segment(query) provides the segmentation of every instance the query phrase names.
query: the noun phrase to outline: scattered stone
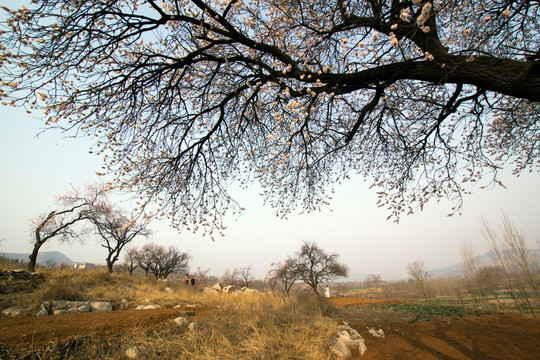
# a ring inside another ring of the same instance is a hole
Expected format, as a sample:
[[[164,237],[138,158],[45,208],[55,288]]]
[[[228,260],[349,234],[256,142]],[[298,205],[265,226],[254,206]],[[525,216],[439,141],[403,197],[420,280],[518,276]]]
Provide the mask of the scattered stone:
[[[229,285],[224,287],[223,286],[222,292],[226,294],[228,294],[234,292],[235,288],[235,286],[233,285]]]
[[[19,309],[11,308],[9,308],[2,311],[3,316],[4,315],[14,317],[23,315],[23,310]]]
[[[188,326],[188,330],[191,331],[195,331],[199,329],[200,328],[200,324],[196,322],[191,322]]]
[[[335,337],[331,338],[329,347],[331,352],[335,355],[335,357],[340,360],[352,358],[353,353],[357,352],[361,357],[367,349],[365,342],[361,335],[354,329],[350,327],[347,323],[343,323],[345,324],[339,326],[335,333]]]
[[[119,306],[120,310],[127,310],[129,307],[129,303],[126,299],[122,299]]]
[[[380,338],[384,338],[385,336],[384,331],[382,329],[376,330],[373,328],[367,328],[369,333],[373,336],[376,337]]]
[[[140,305],[135,308],[138,310],[144,310],[153,309],[157,309],[161,308],[161,306],[156,304],[151,304],[147,305]]]
[[[89,303],[92,312],[102,312],[111,311],[113,310],[112,305],[110,302],[91,302]]]
[[[146,347],[142,346],[138,345],[140,346],[135,346],[130,348],[126,350],[126,356],[130,359],[135,359],[139,358],[144,357],[148,354],[148,351]]]
[[[43,304],[40,305],[40,311],[35,315],[38,316],[47,316],[49,315],[49,311],[45,305]]]
[[[185,317],[177,317],[179,318],[175,318],[174,321],[179,327],[186,328],[190,325],[191,322]]]
[[[352,357],[352,354],[345,340],[338,338],[331,338],[330,341],[330,350],[335,356],[335,358],[340,360],[344,359],[348,359]]]
[[[219,292],[223,291],[222,290],[222,289],[219,283],[217,283],[210,288],[216,291]]]
[[[172,293],[173,292],[171,288],[169,287],[165,287],[164,291],[170,293]]]

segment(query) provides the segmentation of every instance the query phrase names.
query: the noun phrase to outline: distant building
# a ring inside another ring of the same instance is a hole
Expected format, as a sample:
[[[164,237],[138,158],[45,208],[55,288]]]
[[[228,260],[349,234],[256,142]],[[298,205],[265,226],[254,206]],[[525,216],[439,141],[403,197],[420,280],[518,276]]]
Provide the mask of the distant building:
[[[93,263],[84,262],[79,264],[77,263],[73,265],[73,268],[76,269],[93,269],[97,266]]]

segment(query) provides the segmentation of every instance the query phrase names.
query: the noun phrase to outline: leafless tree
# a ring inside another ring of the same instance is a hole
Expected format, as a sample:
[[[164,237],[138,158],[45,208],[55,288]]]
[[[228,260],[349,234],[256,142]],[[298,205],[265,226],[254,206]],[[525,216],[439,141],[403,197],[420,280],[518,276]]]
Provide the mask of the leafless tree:
[[[284,290],[287,295],[289,295],[292,288],[295,282],[299,280],[298,275],[295,271],[294,266],[295,263],[292,257],[288,257],[283,263],[280,262],[276,263],[276,274],[277,278],[283,285]]]
[[[109,273],[113,273],[113,266],[119,258],[124,247],[131,243],[135,237],[140,236],[147,238],[151,235],[151,231],[147,227],[148,223],[144,221],[139,221],[133,216],[127,217],[122,210],[107,202],[97,207],[93,207],[88,219],[95,225],[96,234],[100,236],[100,243],[107,251],[106,263]]]
[[[244,282],[244,286],[247,287],[249,287],[249,282],[253,280],[254,280],[254,276],[252,272],[252,269],[251,265],[249,266],[243,267],[238,269],[238,273],[240,277]]]
[[[421,209],[430,198],[448,198],[456,204],[449,213],[458,212],[470,184],[500,183],[496,171],[506,163],[515,164],[515,173],[536,167],[539,154],[540,74],[540,22],[538,1],[368,0],[345,2],[341,0],[254,1],[166,0],[159,4],[154,0],[75,1],[43,0],[17,10],[5,8],[8,17],[0,26],[0,96],[6,104],[44,111],[46,122],[78,135],[96,136],[97,144],[92,151],[106,155],[106,171],[116,175],[115,181],[159,205],[161,215],[171,217],[175,227],[220,229],[223,213],[242,209],[228,194],[226,186],[236,179],[243,185],[258,179],[269,202],[282,217],[294,209],[298,201],[305,210],[314,210],[330,202],[329,187],[354,172],[373,179],[381,205],[389,206],[391,218]]]
[[[202,285],[206,285],[210,282],[209,281],[208,275],[210,271],[210,268],[202,269],[204,268],[198,267],[197,266],[197,270],[194,274],[197,284]]]
[[[188,268],[189,261],[191,257],[189,253],[180,251],[179,249],[173,246],[166,248],[164,246],[152,243],[148,243],[143,246],[139,252],[141,253],[141,261],[140,265],[144,270],[153,274],[158,279],[166,279],[171,273],[186,272]]]
[[[124,266],[129,273],[131,276],[138,266],[139,251],[135,247],[131,247],[127,249],[127,250],[124,257]]]
[[[540,302],[539,286],[537,280],[539,267],[536,258],[530,256],[526,248],[524,235],[518,230],[510,219],[507,214],[503,213],[501,220],[501,225],[499,231],[490,226],[489,222],[484,218],[481,219],[481,231],[493,252],[494,261],[498,264],[501,271],[504,275],[505,285],[515,304],[521,312],[529,311],[533,317],[535,314],[531,301],[531,297]]]
[[[328,254],[315,243],[309,242],[304,242],[300,249],[292,259],[291,267],[295,277],[301,280],[310,287],[317,296],[319,296],[318,285],[323,282],[332,280],[339,277],[346,277],[348,274],[348,267],[338,262],[339,255],[336,253]]]
[[[369,287],[373,287],[377,289],[380,287],[381,283],[381,275],[379,274],[369,274],[366,278],[366,280],[365,280]]]
[[[98,183],[97,185],[87,185],[84,194],[80,189],[74,188],[57,197],[56,201],[57,209],[45,214],[39,216],[31,220],[31,225],[33,236],[33,249],[29,257],[28,270],[33,272],[35,269],[37,258],[40,248],[47,242],[53,239],[63,242],[68,242],[82,235],[83,227],[76,227],[76,226],[89,219],[91,211],[94,207],[102,205],[106,198],[107,189]]]
[[[237,285],[240,281],[240,273],[238,269],[239,268],[233,268],[235,269],[231,270],[228,268],[226,268],[220,279],[220,282],[225,285]]]
[[[408,264],[406,269],[408,275],[410,275],[412,279],[416,282],[422,294],[427,301],[428,297],[425,286],[425,281],[430,275],[427,269],[422,260],[417,260]]]

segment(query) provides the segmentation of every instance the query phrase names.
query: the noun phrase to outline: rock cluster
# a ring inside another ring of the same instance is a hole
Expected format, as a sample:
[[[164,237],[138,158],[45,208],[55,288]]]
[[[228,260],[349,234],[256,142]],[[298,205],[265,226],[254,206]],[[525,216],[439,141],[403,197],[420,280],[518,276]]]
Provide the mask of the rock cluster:
[[[222,288],[219,283],[217,283],[211,287],[205,287],[203,291],[206,294],[239,294],[254,293],[258,293],[259,291],[255,289],[252,289],[245,287],[238,289],[233,285],[229,285],[225,286]]]
[[[334,355],[336,359],[341,360],[348,359],[357,353],[362,356],[367,349],[365,342],[361,335],[354,329],[344,322],[344,324],[339,326],[334,335],[330,340],[330,350]]]
[[[40,274],[36,272],[29,272],[25,270],[21,269],[15,270],[0,270],[0,292],[4,291],[7,292],[14,292],[31,288],[35,288],[41,280]]]
[[[36,314],[36,316],[43,316],[75,313],[113,311],[111,302],[89,301],[52,301],[50,302],[41,304],[40,309]],[[2,314],[8,316],[22,316],[30,310],[26,310],[14,308],[9,308],[2,311]]]

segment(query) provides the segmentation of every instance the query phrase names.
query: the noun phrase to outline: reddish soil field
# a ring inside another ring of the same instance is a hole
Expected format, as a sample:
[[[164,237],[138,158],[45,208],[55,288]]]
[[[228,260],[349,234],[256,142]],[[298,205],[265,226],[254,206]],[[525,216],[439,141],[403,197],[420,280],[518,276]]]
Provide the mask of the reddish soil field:
[[[540,318],[526,318],[511,314],[496,314],[464,318],[389,324],[374,324],[355,322],[348,323],[358,330],[365,339],[368,350],[360,359],[496,359],[540,359]],[[154,310],[131,310],[97,313],[71,314],[43,317],[0,318],[0,347],[11,348],[22,344],[45,345],[51,341],[77,336],[90,336],[94,334],[117,336],[125,333],[127,329],[149,329],[162,323],[171,321],[187,309],[158,309]],[[384,329],[385,338],[376,338],[368,333],[366,326]],[[333,302],[342,306],[351,303],[352,299],[332,299]],[[197,317],[202,312],[210,310],[198,308]],[[375,303],[365,299],[361,299],[362,303]]]
[[[540,318],[527,318],[508,313],[504,314],[500,313],[488,315],[463,317],[456,320],[451,318],[440,320],[423,321],[382,324],[373,324],[357,322],[349,322],[364,338],[368,349],[360,359],[365,360],[408,359],[413,360],[444,359],[505,359],[536,360],[540,359]],[[360,298],[331,298],[331,302],[340,307],[353,304],[369,305],[374,304],[404,302],[400,300],[376,300]],[[386,338],[374,338],[365,327],[372,327],[383,330]]]

